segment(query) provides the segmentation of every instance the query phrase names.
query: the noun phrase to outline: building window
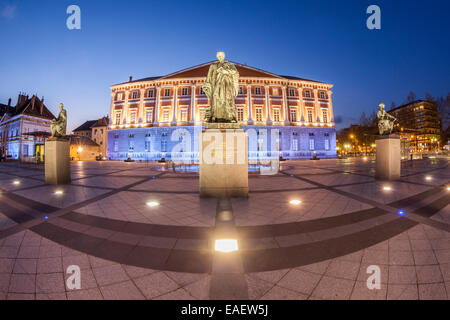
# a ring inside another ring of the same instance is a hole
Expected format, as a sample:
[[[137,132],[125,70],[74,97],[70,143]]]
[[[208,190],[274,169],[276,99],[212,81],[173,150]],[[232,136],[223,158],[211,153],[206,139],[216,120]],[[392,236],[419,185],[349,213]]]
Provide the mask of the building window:
[[[205,95],[205,94],[202,87],[200,87],[199,90],[199,95]]]
[[[257,107],[256,110],[256,121],[262,121],[262,109],[261,107]]]
[[[325,150],[329,150],[330,148],[330,144],[328,139],[325,139]]]
[[[161,152],[166,152],[167,150],[167,141],[165,140],[161,140]]]
[[[183,96],[187,96],[188,94],[188,87],[183,87],[182,90],[181,95]]]
[[[163,122],[167,122],[169,121],[170,111],[169,109],[164,109],[163,112]]]
[[[115,140],[117,141],[114,141],[114,152],[118,152],[119,150],[119,141]]]
[[[151,110],[147,110],[146,113],[146,122],[148,123],[152,123],[153,121],[153,109],[149,109]]]
[[[147,93],[147,97],[150,98],[152,98],[154,95],[154,90],[153,89],[149,89]]]
[[[289,96],[294,97],[295,95],[295,89],[293,88],[289,88]]]
[[[169,96],[171,95],[171,89],[169,88],[165,88],[164,91],[164,96],[168,97]]]
[[[150,152],[151,150],[151,141],[149,140],[145,140],[145,152]]]
[[[278,96],[279,95],[279,91],[278,88],[273,88],[272,91],[273,96]]]
[[[241,95],[245,94],[244,93],[243,87],[241,86],[239,86],[239,93],[237,94]]]
[[[188,109],[186,108],[182,108],[181,111],[181,121],[188,121]]]
[[[119,92],[117,95],[117,100],[119,101],[123,100],[123,92]]]
[[[307,118],[309,123],[312,123],[313,121],[313,110],[311,109],[307,109]]]
[[[243,121],[244,119],[244,109],[242,107],[238,107],[240,108],[237,108],[237,120],[239,121]]]
[[[320,92],[320,99],[326,99],[325,96],[325,92],[321,91]]]
[[[129,152],[134,152],[134,140],[131,139],[127,142],[130,142],[128,143],[129,147]]]
[[[314,143],[314,139],[309,139],[309,148],[310,150],[314,150],[315,148]]]
[[[292,139],[292,151],[298,151],[298,140],[296,139]]]
[[[328,114],[327,110],[322,110],[322,114],[323,120],[324,123],[328,123]]]
[[[115,117],[116,121],[116,123],[115,121],[116,125],[120,125],[121,117],[121,113],[119,112],[117,112]]]
[[[206,112],[206,108],[205,107],[201,107],[200,109],[199,107],[199,119],[200,121],[204,121]]]
[[[255,87],[255,95],[261,95],[261,87],[257,87],[259,86]]]
[[[297,122],[297,109],[295,108],[291,108],[290,111],[290,121],[295,122]]]
[[[131,124],[135,124],[136,122],[136,112],[134,111],[133,110],[130,114],[130,122]]]
[[[280,110],[279,108],[275,108],[274,110],[273,108],[273,120],[277,122],[281,121],[280,120]]]
[[[137,91],[133,91],[132,94],[132,99],[138,99],[138,92]]]
[[[309,90],[305,90],[305,97],[307,98],[311,98],[311,91]]]

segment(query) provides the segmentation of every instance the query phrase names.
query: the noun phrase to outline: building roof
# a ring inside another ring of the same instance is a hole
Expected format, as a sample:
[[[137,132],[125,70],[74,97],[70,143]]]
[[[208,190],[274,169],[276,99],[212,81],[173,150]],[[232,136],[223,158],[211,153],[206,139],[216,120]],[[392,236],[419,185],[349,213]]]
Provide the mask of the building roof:
[[[80,146],[85,145],[100,146],[96,143],[91,139],[89,137],[77,135],[68,135],[69,139],[71,145],[80,145]]]
[[[77,128],[73,130],[73,132],[89,130],[97,123],[97,120],[91,120],[87,121]]]
[[[4,105],[0,105],[0,116],[2,116],[6,113],[11,117],[21,114],[42,118],[53,120],[55,117],[48,109],[45,105],[43,99],[41,100],[34,95],[30,98],[27,96],[19,95],[18,103],[15,107]]]
[[[406,107],[417,104],[421,103],[425,103],[434,104],[433,102],[425,100],[415,100],[415,101],[404,104],[393,109],[388,111],[389,112],[395,111],[400,109]]]
[[[73,132],[90,130],[91,128],[96,127],[103,127],[108,125],[109,119],[108,117],[104,117],[96,120],[89,120],[87,121],[77,128],[73,130]]]
[[[217,61],[211,61],[206,63],[195,66],[185,69],[163,76],[153,77],[149,77],[113,85],[119,85],[144,81],[150,81],[168,79],[189,78],[206,77],[208,73],[210,65]],[[325,84],[326,83],[313,80],[292,76],[278,75],[264,70],[234,62],[233,62],[238,70],[240,77],[257,77],[266,78],[283,79],[292,80],[307,81]]]

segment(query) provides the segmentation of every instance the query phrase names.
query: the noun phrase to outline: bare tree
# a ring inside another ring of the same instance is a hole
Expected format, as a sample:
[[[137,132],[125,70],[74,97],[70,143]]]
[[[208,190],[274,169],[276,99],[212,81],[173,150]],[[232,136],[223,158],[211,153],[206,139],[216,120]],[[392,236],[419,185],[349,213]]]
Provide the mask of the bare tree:
[[[406,102],[409,103],[410,103],[416,100],[416,96],[414,92],[412,91],[410,91],[406,99]]]
[[[395,109],[396,105],[394,101],[393,100],[390,106],[389,111]]]

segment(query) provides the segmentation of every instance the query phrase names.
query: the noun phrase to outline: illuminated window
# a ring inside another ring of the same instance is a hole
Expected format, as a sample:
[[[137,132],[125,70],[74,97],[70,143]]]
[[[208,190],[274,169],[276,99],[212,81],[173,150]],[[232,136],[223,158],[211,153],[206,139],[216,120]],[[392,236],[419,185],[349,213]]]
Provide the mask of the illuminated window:
[[[115,117],[116,121],[116,125],[120,125],[121,117],[121,113],[119,112],[117,112]]]
[[[328,114],[327,110],[322,110],[322,114],[323,120],[324,123],[328,123]]]
[[[171,89],[169,88],[165,88],[164,91],[164,96],[168,97],[169,96],[171,95]]]
[[[311,96],[311,91],[309,90],[305,90],[305,97],[310,98]]]
[[[294,95],[295,97],[295,89],[293,88],[289,88],[289,96],[293,97]]]
[[[188,119],[188,109],[186,108],[182,108],[181,111],[181,121],[187,121]]]
[[[130,139],[128,142],[130,143],[128,143],[129,147],[129,152],[133,152],[134,150],[134,140]]]
[[[242,107],[238,107],[240,108],[237,108],[237,120],[239,121],[243,121],[244,119],[244,109]]]
[[[279,108],[275,108],[274,110],[273,108],[273,120],[277,122],[281,121],[280,120],[280,110]]]
[[[149,89],[147,93],[147,97],[152,98],[154,95],[154,90],[153,89]]]
[[[307,109],[307,116],[308,122],[312,123],[313,121],[313,110],[311,109]]]
[[[150,109],[146,111],[146,122],[149,123],[153,122],[153,109]]]
[[[169,109],[164,109],[163,112],[163,122],[167,122],[169,121],[170,111]]]
[[[123,100],[123,92],[119,92],[117,95],[117,100],[119,101]]]
[[[199,119],[200,121],[204,121],[206,112],[206,108],[205,107],[201,107],[200,109],[199,107]]]
[[[297,122],[297,109],[295,108],[291,108],[290,111],[290,121],[295,122]]]
[[[167,141],[165,140],[161,140],[161,152],[166,152],[167,150]]]
[[[298,141],[297,139],[293,139],[292,142],[292,151],[298,151]]]
[[[137,91],[133,91],[132,94],[132,99],[138,99],[138,92]]]
[[[325,99],[325,92],[321,91],[320,94],[320,99]]]
[[[136,112],[134,111],[130,113],[130,123],[132,124],[136,123]]]
[[[314,139],[309,139],[309,148],[310,150],[314,150],[315,146],[314,145]]]
[[[262,108],[258,107],[256,109],[256,121],[262,121]]]
[[[261,87],[255,87],[255,95],[261,95]]]
[[[325,139],[325,150],[329,150],[330,148],[330,144],[328,139]]]
[[[274,88],[273,87],[272,92],[274,96],[278,96],[279,94],[279,89],[278,88]]]
[[[182,90],[181,95],[183,96],[187,96],[188,94],[188,88],[187,87],[183,87]]]
[[[148,139],[146,139],[145,142],[145,152],[150,152],[151,150],[151,141]]]
[[[119,150],[119,141],[115,140],[114,143],[114,152],[118,152]]]

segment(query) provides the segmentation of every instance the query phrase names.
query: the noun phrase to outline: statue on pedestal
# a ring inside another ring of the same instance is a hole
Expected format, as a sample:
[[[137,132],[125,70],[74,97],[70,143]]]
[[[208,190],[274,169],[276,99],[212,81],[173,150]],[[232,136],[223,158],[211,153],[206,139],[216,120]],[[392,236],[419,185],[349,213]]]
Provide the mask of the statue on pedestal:
[[[398,119],[393,116],[385,111],[385,106],[383,103],[379,104],[379,109],[377,113],[378,124],[379,132],[380,135],[388,135],[392,134],[394,122]]]
[[[205,93],[208,97],[210,102],[210,106],[205,115],[207,122],[230,123],[237,123],[236,115],[235,100],[239,90],[239,74],[234,64],[224,60],[225,56],[225,52],[217,52],[217,59],[219,60],[211,65],[208,73],[206,81],[202,88]]]
[[[61,103],[60,102],[59,109],[60,107],[60,112],[57,119],[53,119],[51,123],[51,134],[52,134],[51,138],[65,138],[66,136],[67,118],[67,114],[63,104]]]

